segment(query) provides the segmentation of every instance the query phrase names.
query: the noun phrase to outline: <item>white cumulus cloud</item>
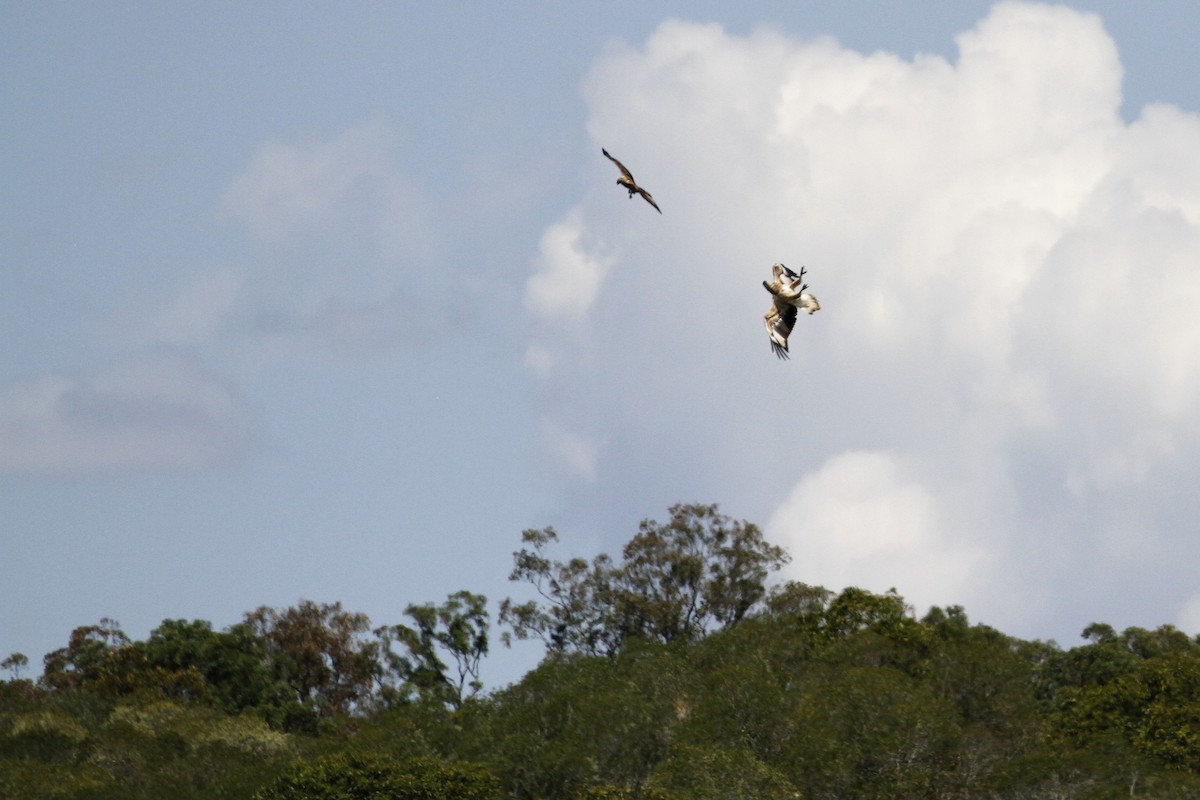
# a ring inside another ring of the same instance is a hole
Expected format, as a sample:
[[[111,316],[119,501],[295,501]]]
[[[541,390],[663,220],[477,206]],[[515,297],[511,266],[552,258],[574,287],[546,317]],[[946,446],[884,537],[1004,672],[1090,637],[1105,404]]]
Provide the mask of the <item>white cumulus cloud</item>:
[[[880,592],[904,586],[910,599],[934,605],[947,597],[963,597],[971,572],[982,555],[981,548],[948,535],[951,527],[934,489],[923,484],[913,465],[892,453],[859,451],[839,454],[805,477],[794,488],[764,527],[769,539],[786,546],[799,557],[793,567],[796,580],[836,587],[856,585]]]
[[[665,215],[629,214],[619,193],[596,190],[546,233],[526,305],[535,316],[588,311],[587,340],[560,342],[545,402],[577,413],[576,435],[605,443],[605,457],[588,489],[594,507],[660,508],[682,499],[716,500],[789,539],[797,579],[888,586],[932,604],[967,603],[969,613],[1024,635],[1071,636],[1092,620],[1155,625],[1174,616],[1181,585],[1193,580],[1182,565],[1200,558],[1189,500],[1200,466],[1200,183],[1200,116],[1171,106],[1151,105],[1130,122],[1120,117],[1122,64],[1100,17],[1059,6],[1004,1],[957,39],[957,58],[855,52],[828,38],[794,38],[766,27],[738,37],[713,24],[665,22],[640,47],[614,45],[597,60],[583,85],[590,136],[625,160],[654,193]],[[796,322],[790,363],[773,359],[761,321],[769,299],[760,284],[776,261],[809,267],[808,279],[824,310]],[[603,269],[589,268],[588,241],[618,242]]]
[[[541,240],[535,273],[526,281],[525,306],[539,317],[550,319],[573,319],[577,321],[585,314],[594,301],[608,264],[605,258],[585,248],[581,241],[583,223],[579,212],[573,212],[545,231]]]

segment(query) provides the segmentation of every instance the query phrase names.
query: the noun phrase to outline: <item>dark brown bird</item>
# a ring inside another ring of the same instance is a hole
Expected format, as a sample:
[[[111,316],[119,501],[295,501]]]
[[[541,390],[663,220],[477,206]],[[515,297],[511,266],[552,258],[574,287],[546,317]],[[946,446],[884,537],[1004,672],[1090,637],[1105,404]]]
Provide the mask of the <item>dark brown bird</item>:
[[[764,280],[763,285],[772,296],[773,302],[764,318],[765,327],[769,335],[772,350],[781,359],[788,359],[788,338],[793,328],[798,315],[798,310],[802,309],[811,315],[820,309],[820,305],[816,298],[807,292],[808,285],[801,282],[807,270],[803,266],[798,274],[780,263],[775,263],[773,267],[773,280],[769,283]]]
[[[618,167],[622,174],[615,183],[624,187],[628,190],[630,200],[636,192],[640,195],[661,214],[661,210],[649,192],[637,184],[629,170],[618,160],[609,154],[606,149],[602,148],[602,153]]]

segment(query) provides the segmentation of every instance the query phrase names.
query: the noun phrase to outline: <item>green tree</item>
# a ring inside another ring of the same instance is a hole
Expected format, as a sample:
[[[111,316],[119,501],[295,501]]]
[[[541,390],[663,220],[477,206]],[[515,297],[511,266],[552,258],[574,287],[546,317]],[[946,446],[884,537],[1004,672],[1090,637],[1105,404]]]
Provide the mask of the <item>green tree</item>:
[[[1021,642],[984,625],[971,625],[963,608],[954,606],[944,609],[933,607],[921,621],[929,633],[927,666],[922,681],[940,698],[955,705],[962,733],[952,772],[946,779],[963,796],[984,796],[998,771],[1021,761],[1034,752],[1040,758],[1026,762],[1031,767],[1044,765],[1043,717],[1035,693],[1034,677],[1041,662],[1055,650],[1049,644]],[[1035,781],[1049,776],[1036,776]]]
[[[810,641],[785,620],[761,617],[715,633],[687,651],[689,671],[693,676],[678,706],[679,723],[672,733],[672,747],[685,745],[703,751],[714,748],[744,750],[765,764],[777,756],[791,729],[790,706],[798,676],[809,667],[813,652]]]
[[[664,524],[644,519],[636,536],[624,547],[622,564],[613,577],[614,599],[623,634],[641,636],[665,642],[697,640],[713,629],[733,626],[761,604],[767,593],[765,582],[769,574],[786,564],[789,558],[783,549],[766,542],[757,526],[719,514],[717,505],[674,505],[669,510],[672,519]]]
[[[113,698],[123,697],[139,692],[164,695],[184,700],[197,700],[204,696],[205,689],[203,677],[194,670],[170,670],[154,664],[148,659],[143,643],[130,641],[115,621],[105,618],[98,625],[79,627],[72,632],[67,646],[44,656],[45,670],[39,682],[51,691],[64,692],[81,689],[97,695]]]
[[[447,703],[458,709],[465,699],[478,693],[482,688],[479,673],[481,661],[488,651],[488,613],[486,609],[486,597],[465,591],[453,593],[441,607],[430,604],[407,606],[405,613],[415,622],[413,627],[400,624],[377,629],[387,662],[399,681],[398,696],[404,699],[415,693],[419,697]],[[390,645],[394,642],[404,645],[406,653],[395,653]],[[453,674],[443,659],[443,654],[454,662]]]
[[[551,561],[544,551],[558,537],[552,528],[525,531],[522,540],[533,548],[514,552],[515,566],[509,580],[531,584],[541,599],[518,604],[506,599],[501,605],[500,621],[519,639],[540,638],[552,653],[582,652],[591,655],[615,655],[629,638],[643,638],[659,642],[696,641],[714,630],[732,626],[765,607],[767,577],[789,560],[784,550],[766,542],[757,526],[721,515],[716,505],[672,505],[670,522],[642,521],[637,534],[624,546],[620,565],[603,553],[589,562],[578,557],[565,562]]]
[[[959,605],[944,609],[933,607],[921,621],[930,634],[926,639],[929,654],[929,676],[939,695],[954,702],[964,723],[981,726],[1027,744],[1037,735],[1038,711],[1034,688],[1034,677],[1040,661],[1052,650],[1046,647],[1022,646],[1021,642],[985,625],[970,625],[965,611]]]
[[[102,665],[112,652],[129,645],[130,641],[116,621],[109,618],[102,618],[98,624],[79,627],[72,631],[67,646],[45,655],[42,683],[52,689],[63,690],[73,688],[85,682],[99,678]]]
[[[637,789],[607,784],[598,784],[581,788],[574,796],[574,800],[673,800],[673,796],[667,791],[659,787],[644,787]]]
[[[1161,657],[1146,659],[1134,669],[1106,683],[1085,686],[1071,692],[1053,719],[1056,732],[1076,747],[1087,748],[1115,738],[1127,743],[1137,753],[1159,764],[1200,774],[1200,658],[1177,653]]]
[[[225,713],[235,714],[247,709],[278,709],[288,702],[288,687],[273,674],[266,642],[258,637],[250,625],[243,623],[232,626],[226,631],[213,631],[211,623],[201,620],[187,621],[179,619],[162,621],[141,647],[149,664],[158,669],[175,673],[194,672],[203,678],[207,700]]]
[[[824,660],[854,665],[894,667],[918,678],[928,669],[932,646],[930,630],[915,619],[911,609],[894,589],[882,594],[876,594],[856,587],[848,587],[832,599],[816,620],[816,639],[822,646]]]
[[[245,622],[264,645],[277,677],[289,686],[296,701],[323,716],[349,714],[371,699],[372,691],[382,672],[378,642],[366,637],[371,630],[369,618],[364,614],[344,611],[340,603],[320,604],[305,600],[297,606],[280,610],[262,607],[246,615]]]
[[[341,753],[322,757],[311,763],[298,763],[255,795],[256,800],[500,800],[499,782],[484,767],[474,764],[445,762],[439,759],[425,758],[402,762],[380,754]]]
[[[835,593],[823,587],[810,585],[795,581],[787,581],[782,584],[771,587],[764,601],[765,605],[764,613],[777,618],[784,618],[809,623],[813,630],[818,626],[814,623],[821,619]]]
[[[541,599],[519,603],[507,598],[501,602],[499,621],[513,630],[503,633],[502,639],[507,645],[513,636],[520,640],[539,638],[551,653],[583,653],[589,655],[614,655],[620,647],[620,638],[613,608],[612,580],[614,571],[611,559],[603,553],[590,562],[579,557],[565,562],[552,561],[546,557],[546,548],[559,539],[553,528],[548,527],[541,530],[525,530],[521,539],[528,547],[514,553],[514,568],[509,576],[509,581],[529,583]]]
[[[759,760],[747,750],[740,748],[702,748],[685,746],[675,750],[656,770],[653,779],[656,786],[665,787],[673,796],[695,800],[795,800],[799,795],[795,786],[776,770]]]
[[[2,661],[0,661],[0,669],[11,672],[13,680],[20,680],[21,673],[28,665],[28,657],[19,652],[14,652]]]
[[[519,682],[492,697],[492,710],[479,730],[465,743],[471,758],[488,761],[514,798],[570,797],[582,788],[601,784],[639,789],[645,785],[656,764],[665,756],[689,684],[680,648],[648,643],[633,643],[614,658],[570,654],[550,656]]]
[[[892,667],[830,665],[813,667],[805,672],[792,697],[791,728],[773,765],[809,797],[854,797],[862,800],[946,796],[948,776],[952,774],[961,733],[953,706],[912,677]]]

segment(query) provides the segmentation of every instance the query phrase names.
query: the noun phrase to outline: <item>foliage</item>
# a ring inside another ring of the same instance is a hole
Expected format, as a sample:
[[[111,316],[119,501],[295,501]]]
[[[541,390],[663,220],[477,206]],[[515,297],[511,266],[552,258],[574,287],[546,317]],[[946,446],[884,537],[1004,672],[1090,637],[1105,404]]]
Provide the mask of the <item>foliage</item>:
[[[0,662],[0,669],[11,672],[14,680],[20,680],[22,671],[28,666],[28,658],[25,654],[18,652],[14,652]]]
[[[1200,641],[1172,627],[1115,629],[1100,622],[1088,626],[1078,647],[1018,639],[970,621],[961,607],[933,608],[919,618],[899,593],[766,582],[786,557],[749,524],[722,517],[713,506],[674,506],[668,524],[644,521],[619,557],[552,561],[545,551],[558,540],[553,530],[527,531],[512,576],[540,593],[530,604],[501,604],[501,620],[515,636],[541,638],[548,650],[541,663],[515,684],[489,694],[481,690],[481,664],[489,649],[486,598],[466,591],[406,608],[407,623],[372,627],[365,615],[310,601],[285,609],[259,608],[222,632],[203,620],[165,620],[143,641],[132,641],[111,618],[72,630],[65,646],[48,654],[37,681],[20,676],[29,659],[14,653],[0,665],[12,677],[0,683],[0,798],[22,800],[371,798],[670,800],[677,798],[935,798],[939,800],[1045,798],[1200,797]]]
[[[67,646],[47,654],[44,659],[43,685],[59,690],[73,688],[85,683],[103,681],[111,670],[114,659],[129,643],[129,639],[119,627],[119,622],[103,617],[97,625],[79,627],[72,631]]]
[[[474,740],[472,756],[489,762],[515,797],[568,797],[587,786],[598,784],[639,787],[646,782],[656,762],[665,755],[680,699],[684,694],[685,668],[673,649],[660,645],[645,645],[627,650],[614,659],[576,654],[550,657],[522,681],[495,696],[493,713],[482,722],[482,740]]]
[[[671,520],[666,524],[644,519],[637,534],[625,545],[619,565],[604,553],[589,562],[577,557],[561,563],[547,558],[544,550],[559,537],[552,528],[524,531],[523,542],[533,548],[516,551],[510,580],[531,584],[541,599],[518,604],[508,598],[501,603],[500,619],[517,639],[539,638],[551,652],[614,656],[629,638],[643,638],[664,643],[699,640],[715,629],[733,626],[762,605],[767,595],[766,577],[789,560],[783,549],[767,543],[756,525],[722,516],[715,505],[680,505],[670,507]]]
[[[245,622],[264,645],[278,678],[293,691],[293,700],[323,716],[348,713],[367,700],[380,671],[378,657],[378,644],[365,638],[370,631],[370,621],[366,614],[343,611],[340,603],[319,604],[305,600],[295,607],[279,610],[262,607],[246,615]]]
[[[391,671],[399,679],[399,687],[392,687],[393,699],[408,699],[414,695],[422,699],[444,702],[456,708],[483,689],[479,674],[481,660],[488,652],[488,615],[485,596],[462,591],[451,595],[445,603],[437,607],[432,604],[408,605],[405,613],[415,622],[415,628],[400,624],[378,629],[375,634],[380,637]],[[452,677],[447,666],[440,656],[441,652],[448,655],[455,663],[455,673]],[[407,649],[407,654],[397,654],[392,649],[392,643],[399,643]]]
[[[654,779],[656,783],[668,789],[673,796],[691,798],[695,800],[793,800],[797,795],[796,788],[789,780],[743,748],[697,748],[685,747],[677,750],[656,769]]]
[[[255,794],[256,800],[497,800],[500,796],[498,780],[478,765],[445,762],[438,759],[425,758],[402,762],[380,754],[340,753],[322,757],[311,763],[303,762],[296,764],[272,783]]]
[[[514,568],[508,579],[531,584],[542,599],[518,604],[509,598],[501,602],[499,620],[513,629],[502,636],[506,644],[514,636],[519,639],[539,638],[550,653],[582,653],[588,655],[613,655],[620,647],[619,632],[613,612],[612,561],[606,554],[600,554],[590,562],[577,557],[564,562],[551,562],[545,555],[545,549],[559,537],[552,527],[539,530],[525,530],[521,540],[533,550],[523,549],[514,553]]]
[[[1097,740],[1118,737],[1140,755],[1161,763],[1200,773],[1200,658],[1174,654],[1165,657],[1146,659],[1134,669],[1106,683],[1084,686],[1073,692],[1053,720],[1056,733],[1072,744],[1084,747]]]
[[[206,699],[216,707],[234,715],[246,709],[275,709],[286,705],[290,688],[274,674],[266,641],[248,624],[238,624],[222,632],[214,631],[207,621],[164,620],[151,634],[143,647],[148,662],[156,668],[177,673],[195,672],[203,680]]]
[[[640,636],[665,642],[694,641],[715,628],[732,627],[760,604],[766,595],[766,577],[789,561],[784,549],[768,544],[755,524],[733,520],[718,513],[717,505],[673,505],[669,510],[672,519],[664,525],[648,519],[640,524],[638,534],[624,547],[622,565],[614,577],[616,611],[624,636]]]
[[[381,756],[340,753],[319,758],[314,763],[300,762],[290,768],[272,783],[255,794],[256,800],[373,800],[393,797],[401,775],[400,765],[395,760]]]
[[[603,784],[582,787],[574,796],[575,800],[673,800],[673,796],[665,790],[658,787],[644,787],[640,789],[631,789],[626,787]]]

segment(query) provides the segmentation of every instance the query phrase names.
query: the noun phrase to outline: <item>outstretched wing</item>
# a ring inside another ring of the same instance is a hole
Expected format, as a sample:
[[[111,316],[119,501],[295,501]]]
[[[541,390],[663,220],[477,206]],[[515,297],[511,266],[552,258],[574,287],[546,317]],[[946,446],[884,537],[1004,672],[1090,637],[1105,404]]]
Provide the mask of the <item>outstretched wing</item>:
[[[651,205],[661,214],[661,210],[650,194],[644,189],[638,186],[637,192]]]
[[[602,153],[618,167],[624,177],[636,184],[630,171],[618,160],[609,154],[606,149],[602,148]]]
[[[788,338],[793,329],[797,316],[797,310],[792,304],[773,302],[764,318],[765,326],[769,335],[772,351],[781,359],[788,359]]]

